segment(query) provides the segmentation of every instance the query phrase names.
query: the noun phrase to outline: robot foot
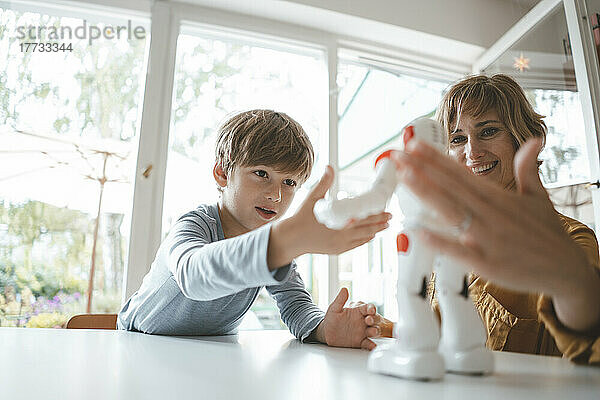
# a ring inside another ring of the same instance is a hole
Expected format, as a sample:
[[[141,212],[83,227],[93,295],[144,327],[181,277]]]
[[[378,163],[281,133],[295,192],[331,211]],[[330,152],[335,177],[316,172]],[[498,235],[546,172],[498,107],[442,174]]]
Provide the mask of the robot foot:
[[[368,360],[368,367],[369,371],[381,374],[394,376],[407,379],[424,380],[438,380],[442,378],[444,374],[444,360],[436,350],[400,350],[396,344],[391,345],[383,346],[378,345],[370,354]]]
[[[440,348],[438,352],[442,355],[445,362],[446,371],[451,373],[473,375],[486,375],[492,373],[494,368],[493,353],[488,349],[484,347],[477,347],[462,351],[458,351]]]

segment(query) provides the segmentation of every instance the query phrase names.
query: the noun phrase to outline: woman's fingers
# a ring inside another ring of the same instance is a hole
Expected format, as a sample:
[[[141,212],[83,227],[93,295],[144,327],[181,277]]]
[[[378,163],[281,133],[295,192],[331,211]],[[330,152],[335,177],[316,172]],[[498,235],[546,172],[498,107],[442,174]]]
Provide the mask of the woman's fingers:
[[[460,226],[468,216],[469,210],[466,201],[458,196],[460,194],[454,192],[453,187],[448,187],[435,181],[424,171],[402,161],[402,169],[401,178],[403,182],[410,190],[415,195],[427,204],[437,210],[438,212],[449,225],[454,226]]]
[[[385,318],[381,317],[381,321],[379,321],[377,325],[380,330],[380,336],[383,337],[393,337],[393,323]]]
[[[528,141],[522,145],[515,155],[514,160],[514,169],[516,185],[519,192],[525,194],[542,195],[547,196],[547,193],[543,187],[541,180],[540,182],[537,160],[542,143],[541,139],[536,138]]]
[[[368,327],[366,330],[367,337],[379,337],[380,335],[380,331],[378,327]]]
[[[362,340],[360,347],[363,349],[369,350],[373,350],[376,346],[374,342],[367,338],[366,338]]]
[[[420,199],[437,210],[447,222],[455,226],[460,226],[468,219],[472,219],[468,230],[475,235],[490,234],[499,226],[505,227],[512,232],[519,232],[523,222],[532,218],[527,216],[528,212],[520,206],[517,210],[514,203],[515,195],[504,190],[495,183],[476,177],[455,161],[441,154],[436,150],[423,143],[416,141],[418,145],[412,154],[400,153],[396,154],[395,158],[399,171],[399,178]],[[525,220],[514,218],[515,213],[523,213]]]
[[[487,205],[488,207],[497,206],[502,206],[502,202],[497,198],[497,194],[504,191],[497,184],[484,180],[477,179],[466,167],[461,165],[447,155],[441,153],[426,143],[418,140],[411,140],[407,146],[407,153],[399,152],[395,154],[395,159],[406,159],[419,169],[422,169],[428,172],[433,181],[443,184],[457,192],[464,192],[462,197],[469,204],[476,204]]]

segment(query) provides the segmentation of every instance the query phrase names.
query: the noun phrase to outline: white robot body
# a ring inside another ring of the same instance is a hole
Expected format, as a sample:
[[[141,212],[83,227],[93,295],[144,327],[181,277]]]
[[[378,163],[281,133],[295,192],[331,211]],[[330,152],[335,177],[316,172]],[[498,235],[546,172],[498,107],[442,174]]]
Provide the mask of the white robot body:
[[[436,290],[442,318],[441,335],[438,321],[431,308],[427,294],[428,281],[439,255],[429,249],[415,233],[415,229],[439,225],[435,214],[431,211],[408,189],[398,184],[396,165],[389,159],[390,151],[386,151],[376,161],[377,176],[370,190],[354,198],[339,200],[321,200],[315,204],[314,212],[317,220],[334,229],[342,228],[350,219],[358,219],[384,211],[394,191],[404,215],[404,231],[397,236],[398,260],[397,300],[399,313],[397,322],[394,326],[394,344],[377,346],[369,356],[368,369],[374,372],[413,379],[440,379],[445,371],[469,374],[485,374],[493,371],[492,353],[485,347],[486,333],[468,295],[467,276],[458,264],[445,257],[440,257],[436,271]],[[411,138],[416,137],[433,145],[442,153],[446,151],[446,140],[441,125],[430,119],[418,119],[403,129],[403,148]]]

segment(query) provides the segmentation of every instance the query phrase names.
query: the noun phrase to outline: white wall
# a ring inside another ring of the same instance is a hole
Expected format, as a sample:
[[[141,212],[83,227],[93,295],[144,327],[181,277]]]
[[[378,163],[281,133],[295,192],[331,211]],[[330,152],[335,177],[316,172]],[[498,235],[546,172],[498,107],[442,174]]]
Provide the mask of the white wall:
[[[205,8],[207,12],[218,10],[230,13],[258,17],[332,33],[339,38],[342,45],[359,43],[390,50],[393,56],[415,61],[460,73],[468,73],[473,62],[531,8],[538,0],[379,0],[375,1],[355,0],[198,0],[177,0]],[[372,50],[367,47],[362,50]]]

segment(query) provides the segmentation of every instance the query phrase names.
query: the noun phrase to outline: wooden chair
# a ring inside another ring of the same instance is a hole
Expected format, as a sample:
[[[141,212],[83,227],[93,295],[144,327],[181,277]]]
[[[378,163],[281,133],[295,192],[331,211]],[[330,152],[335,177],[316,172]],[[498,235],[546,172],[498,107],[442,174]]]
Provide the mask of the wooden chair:
[[[79,314],[81,315],[76,315],[70,318],[66,325],[66,329],[96,329],[115,330],[116,326],[117,314]]]

